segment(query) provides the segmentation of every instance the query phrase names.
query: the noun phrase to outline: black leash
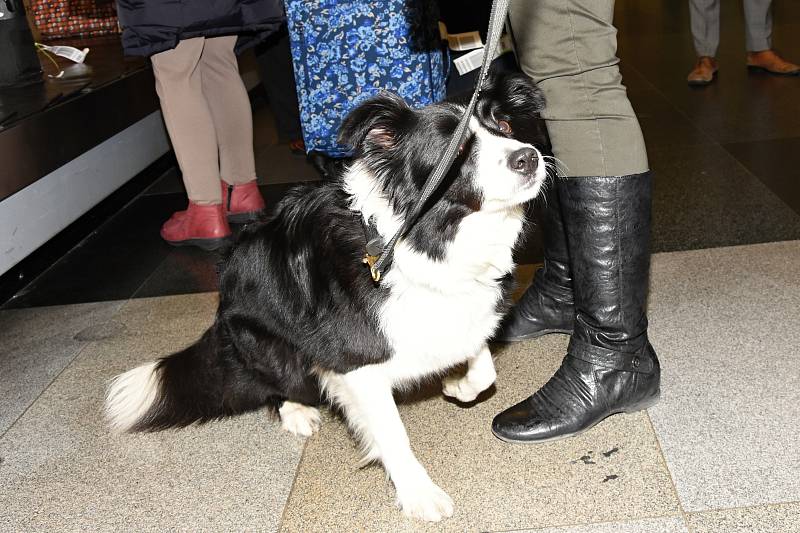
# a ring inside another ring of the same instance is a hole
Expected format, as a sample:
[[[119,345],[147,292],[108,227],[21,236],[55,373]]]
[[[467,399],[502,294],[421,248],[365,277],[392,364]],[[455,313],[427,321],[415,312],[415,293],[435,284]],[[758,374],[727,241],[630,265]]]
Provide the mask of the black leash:
[[[396,244],[398,240],[406,235],[421,216],[424,207],[428,200],[438,187],[454,161],[468,129],[468,125],[489,70],[490,65],[494,57],[500,38],[508,9],[509,0],[493,0],[483,58],[475,89],[468,105],[446,149],[437,165],[427,180],[417,203],[400,228],[385,246],[378,256],[367,253],[364,259],[365,263],[369,264],[372,277],[376,283],[380,281],[382,275],[388,268],[392,261]]]

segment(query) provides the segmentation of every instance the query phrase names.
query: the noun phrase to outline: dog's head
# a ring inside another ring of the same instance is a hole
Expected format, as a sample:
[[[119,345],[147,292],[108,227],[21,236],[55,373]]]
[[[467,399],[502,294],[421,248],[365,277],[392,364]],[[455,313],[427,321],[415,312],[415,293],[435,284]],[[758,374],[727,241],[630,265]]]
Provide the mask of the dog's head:
[[[543,143],[538,116],[544,105],[544,98],[533,82],[523,74],[491,75],[482,93],[456,160],[429,203],[430,207],[417,225],[429,228],[427,233],[454,233],[461,219],[475,212],[506,211],[530,200],[537,195],[547,175],[542,153],[531,141]],[[424,185],[446,148],[466,107],[466,102],[460,100],[448,101],[418,109],[411,108],[399,96],[383,93],[363,103],[347,116],[340,131],[339,141],[354,148],[353,166],[370,175],[368,187],[376,189],[389,204],[395,216],[401,220],[415,206]]]
[[[439,189],[436,200],[454,203],[471,210],[492,210],[508,208],[527,201],[536,196],[546,176],[542,153],[530,141],[544,142],[538,135],[538,114],[545,104],[540,91],[528,77],[521,74],[491,76],[480,97],[459,154]],[[340,142],[354,148],[354,159],[374,174],[398,215],[403,215],[412,207],[428,177],[438,162],[455,130],[466,106],[463,101],[449,101],[419,109],[410,108],[399,96],[384,93],[365,102],[349,114],[340,131]]]

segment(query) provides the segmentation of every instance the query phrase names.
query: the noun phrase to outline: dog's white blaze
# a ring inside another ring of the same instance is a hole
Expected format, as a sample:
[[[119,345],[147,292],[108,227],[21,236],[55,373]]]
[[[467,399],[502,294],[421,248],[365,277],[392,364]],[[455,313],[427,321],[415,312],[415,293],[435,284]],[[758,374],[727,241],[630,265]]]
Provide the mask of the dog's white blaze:
[[[160,379],[156,370],[157,362],[151,362],[128,371],[114,378],[109,385],[106,398],[105,410],[107,418],[113,430],[121,432],[128,431],[148,412],[158,397],[160,384]]]
[[[532,199],[537,195],[546,177],[546,166],[540,151],[531,145],[512,139],[496,135],[481,126],[476,119],[472,119],[471,128],[479,144],[477,167],[477,182],[483,193],[484,199],[482,210],[506,209],[510,206],[520,204]],[[538,158],[538,164],[533,179],[525,179],[519,174],[509,168],[509,156],[514,152],[523,148],[531,148],[535,150]]]

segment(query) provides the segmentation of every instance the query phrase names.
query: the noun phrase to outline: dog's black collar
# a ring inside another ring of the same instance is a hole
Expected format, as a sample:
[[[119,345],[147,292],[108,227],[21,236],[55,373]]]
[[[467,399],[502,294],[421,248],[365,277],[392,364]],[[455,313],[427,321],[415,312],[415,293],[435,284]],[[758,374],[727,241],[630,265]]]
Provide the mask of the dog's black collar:
[[[361,223],[364,235],[365,243],[365,254],[362,261],[370,267],[373,278],[376,283],[380,278],[380,272],[374,271],[374,265],[385,246],[385,242],[383,238],[379,233],[373,217],[365,221],[364,217],[359,213],[357,215]]]

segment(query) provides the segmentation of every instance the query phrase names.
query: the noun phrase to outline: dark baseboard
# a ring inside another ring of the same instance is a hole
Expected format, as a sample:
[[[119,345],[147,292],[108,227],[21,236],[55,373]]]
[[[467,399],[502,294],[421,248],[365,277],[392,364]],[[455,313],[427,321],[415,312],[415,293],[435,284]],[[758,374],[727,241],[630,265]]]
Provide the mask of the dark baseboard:
[[[168,170],[177,164],[172,150],[157,160],[52,238],[8,271],[0,276],[0,309],[17,293],[43,273],[62,257],[88,237],[158,179]]]

